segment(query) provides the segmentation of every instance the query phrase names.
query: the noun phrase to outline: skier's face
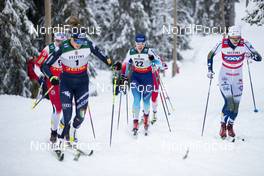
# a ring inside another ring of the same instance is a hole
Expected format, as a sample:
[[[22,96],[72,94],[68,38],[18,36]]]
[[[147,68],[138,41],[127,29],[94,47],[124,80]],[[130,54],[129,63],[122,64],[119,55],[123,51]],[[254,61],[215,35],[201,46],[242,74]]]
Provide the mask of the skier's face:
[[[58,47],[61,46],[62,42],[62,40],[55,40],[56,47],[57,45]]]
[[[141,52],[145,46],[145,43],[141,42],[136,42],[136,48],[138,52]]]
[[[229,36],[229,39],[233,45],[237,46],[241,39],[241,36]]]

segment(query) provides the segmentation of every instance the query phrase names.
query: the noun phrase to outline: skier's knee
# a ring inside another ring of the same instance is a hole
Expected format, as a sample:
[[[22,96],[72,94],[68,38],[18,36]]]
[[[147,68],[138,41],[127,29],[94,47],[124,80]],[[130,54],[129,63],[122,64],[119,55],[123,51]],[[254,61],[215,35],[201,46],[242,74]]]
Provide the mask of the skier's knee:
[[[79,128],[83,121],[84,121],[85,113],[85,109],[81,109],[79,112],[78,114],[77,112],[75,119],[74,117],[73,126],[75,128]]]

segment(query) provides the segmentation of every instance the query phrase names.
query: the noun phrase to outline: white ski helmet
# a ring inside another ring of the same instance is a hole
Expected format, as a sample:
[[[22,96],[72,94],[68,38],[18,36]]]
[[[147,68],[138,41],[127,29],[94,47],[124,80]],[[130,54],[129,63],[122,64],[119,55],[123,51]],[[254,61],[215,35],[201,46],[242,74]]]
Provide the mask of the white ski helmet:
[[[231,26],[230,28],[229,26],[228,36],[232,37],[235,36],[241,36],[241,28],[238,26]]]
[[[58,40],[62,41],[67,39],[66,35],[65,34],[60,32],[56,32],[55,34],[54,32],[54,40]]]

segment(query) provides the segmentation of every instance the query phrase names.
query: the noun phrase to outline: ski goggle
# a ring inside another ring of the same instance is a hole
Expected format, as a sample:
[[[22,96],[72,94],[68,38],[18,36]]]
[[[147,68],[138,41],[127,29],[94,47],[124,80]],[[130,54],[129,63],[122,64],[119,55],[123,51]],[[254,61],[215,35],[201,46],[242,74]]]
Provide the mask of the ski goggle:
[[[237,43],[241,40],[241,36],[233,36],[228,38],[230,39],[230,40],[236,43]]]
[[[86,40],[84,39],[74,39],[74,42],[78,44],[78,45],[82,45],[86,43]]]
[[[145,42],[136,42],[136,45],[145,45]]]

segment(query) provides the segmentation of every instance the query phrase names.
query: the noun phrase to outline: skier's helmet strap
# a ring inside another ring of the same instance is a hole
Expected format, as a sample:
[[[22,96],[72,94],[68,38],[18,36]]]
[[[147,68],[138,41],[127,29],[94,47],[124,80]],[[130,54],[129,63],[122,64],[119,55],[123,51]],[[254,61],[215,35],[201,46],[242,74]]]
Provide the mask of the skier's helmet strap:
[[[241,28],[238,26],[232,26],[229,28],[228,35],[230,37],[237,36],[241,36]]]

